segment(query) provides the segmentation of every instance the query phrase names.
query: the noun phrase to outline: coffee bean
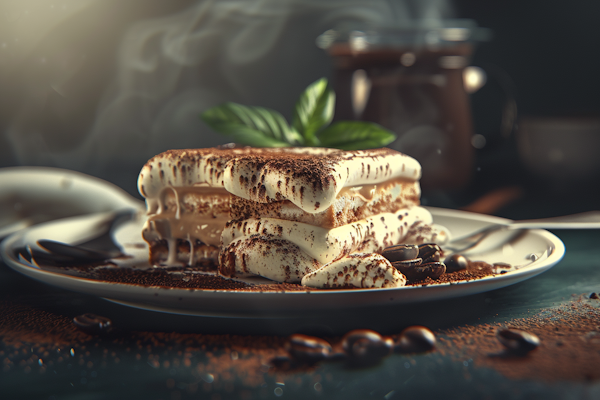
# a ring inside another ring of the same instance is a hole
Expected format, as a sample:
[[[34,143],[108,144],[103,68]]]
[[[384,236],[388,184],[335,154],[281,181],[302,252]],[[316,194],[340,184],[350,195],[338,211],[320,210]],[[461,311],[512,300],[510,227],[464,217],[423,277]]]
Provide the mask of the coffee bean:
[[[420,258],[416,258],[416,259],[400,261],[396,261],[391,263],[398,271],[405,275],[409,279],[409,275],[412,275],[416,266],[420,265],[422,261]]]
[[[393,246],[388,247],[383,250],[382,255],[391,262],[409,260],[417,258],[419,253],[419,249],[417,245],[398,244]]]
[[[424,270],[428,277],[435,280],[439,278],[440,276],[446,272],[446,265],[442,262],[428,262],[430,263],[422,264],[415,268],[420,268]]]
[[[394,347],[394,351],[400,353],[413,353],[426,352],[431,350],[435,347],[436,341],[435,335],[427,328],[423,326],[411,326],[402,331],[397,342]]]
[[[323,360],[328,357],[332,349],[331,345],[326,341],[322,339],[302,334],[293,334],[288,340],[286,344],[286,348],[291,357],[295,360],[307,364],[313,364]]]
[[[458,254],[454,254],[445,258],[444,263],[446,267],[446,272],[455,272],[468,269],[469,261],[465,256]]]
[[[411,268],[419,265],[423,262],[421,258],[416,258],[414,259],[399,261],[395,261],[391,263],[393,266],[397,266],[401,268]]]
[[[376,363],[391,353],[393,346],[393,340],[390,338],[384,338],[378,333],[374,331],[366,329],[357,329],[346,334],[342,339],[342,348],[348,356],[348,360],[351,364],[359,366],[366,366]]]
[[[405,275],[408,280],[412,281],[426,279],[427,275],[424,271],[420,270],[417,271],[416,268],[421,264],[422,260],[419,258],[411,260],[401,261],[392,262],[392,266],[393,266],[400,272]]]
[[[423,263],[434,262],[440,261],[443,251],[437,244],[431,243],[423,244],[418,245],[419,251],[418,257],[422,259]]]
[[[73,322],[76,327],[82,331],[89,334],[96,335],[106,334],[112,330],[112,322],[110,319],[90,313],[85,314],[74,317]]]
[[[430,262],[426,264],[421,263],[421,259],[419,258],[413,260],[393,262],[392,265],[399,271],[406,276],[409,281],[419,281],[429,277],[433,279],[438,279],[446,270],[445,265],[441,262]]]
[[[497,339],[510,351],[517,354],[526,354],[539,346],[540,342],[539,338],[533,334],[525,331],[514,329],[498,329],[496,333]]]
[[[428,269],[425,269],[416,267],[411,270],[404,273],[404,274],[408,280],[412,282],[419,281],[426,279],[428,276]]]

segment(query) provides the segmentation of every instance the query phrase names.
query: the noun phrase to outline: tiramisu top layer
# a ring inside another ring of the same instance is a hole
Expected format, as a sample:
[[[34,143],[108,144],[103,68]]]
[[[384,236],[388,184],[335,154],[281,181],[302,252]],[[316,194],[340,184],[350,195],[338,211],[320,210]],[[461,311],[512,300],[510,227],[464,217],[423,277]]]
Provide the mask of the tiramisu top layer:
[[[421,167],[415,159],[387,148],[368,150],[348,151],[320,148],[242,148],[226,149],[208,148],[204,149],[172,150],[159,154],[148,161],[141,171],[138,182],[139,191],[145,198],[154,198],[166,187],[205,185],[215,187],[223,187],[232,194],[261,203],[288,200],[307,212],[314,213],[322,211],[332,205],[342,188],[382,182],[392,179],[405,179],[409,181],[417,181],[421,174]]]

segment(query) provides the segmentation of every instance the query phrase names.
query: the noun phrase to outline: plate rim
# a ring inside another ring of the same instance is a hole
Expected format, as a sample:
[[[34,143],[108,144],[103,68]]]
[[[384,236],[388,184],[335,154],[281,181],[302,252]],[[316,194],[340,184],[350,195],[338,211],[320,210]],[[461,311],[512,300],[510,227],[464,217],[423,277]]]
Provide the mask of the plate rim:
[[[12,166],[0,168],[0,178],[5,176],[27,174],[33,174],[37,176],[50,176],[56,178],[72,177],[91,184],[97,185],[110,191],[114,198],[126,205],[138,207],[144,201],[137,199],[124,189],[117,185],[101,178],[78,171],[54,167],[32,166]]]

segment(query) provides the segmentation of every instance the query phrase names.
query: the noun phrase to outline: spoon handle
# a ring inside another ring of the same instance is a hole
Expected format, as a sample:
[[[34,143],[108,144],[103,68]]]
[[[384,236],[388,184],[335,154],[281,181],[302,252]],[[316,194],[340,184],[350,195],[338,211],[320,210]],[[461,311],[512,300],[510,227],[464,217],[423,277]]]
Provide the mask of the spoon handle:
[[[596,229],[600,228],[600,211],[589,211],[591,212],[586,212],[562,216],[538,219],[522,220],[509,222],[506,224],[509,229],[531,229],[535,228],[552,229]]]

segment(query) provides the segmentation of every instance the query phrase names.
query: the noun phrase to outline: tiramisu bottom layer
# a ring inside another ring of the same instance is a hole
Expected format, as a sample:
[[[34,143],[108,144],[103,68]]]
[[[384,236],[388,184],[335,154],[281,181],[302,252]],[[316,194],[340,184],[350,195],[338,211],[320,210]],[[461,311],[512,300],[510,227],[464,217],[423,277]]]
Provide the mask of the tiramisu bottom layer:
[[[444,243],[448,238],[448,232],[443,228],[433,225],[431,214],[423,207],[411,207],[392,213],[383,213],[338,228],[328,229],[297,222],[270,218],[252,219],[230,222],[225,228],[222,235],[222,248],[219,260],[219,273],[227,277],[240,277],[250,275],[258,275],[281,282],[299,283],[321,287],[353,286],[358,287],[395,287],[404,285],[405,279],[387,261],[377,254],[386,247],[401,243],[417,244],[431,242]],[[332,274],[338,275],[345,280],[334,279]]]

